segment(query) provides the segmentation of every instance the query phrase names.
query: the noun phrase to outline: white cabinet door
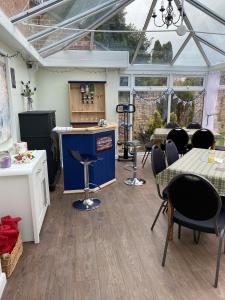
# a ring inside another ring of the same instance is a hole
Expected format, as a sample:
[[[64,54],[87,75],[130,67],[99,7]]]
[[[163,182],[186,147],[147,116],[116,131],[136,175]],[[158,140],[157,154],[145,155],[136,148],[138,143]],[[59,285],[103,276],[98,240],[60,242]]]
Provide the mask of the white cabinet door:
[[[35,223],[34,226],[34,235],[35,243],[39,243],[39,235],[42,225],[46,211],[50,201],[49,198],[48,178],[47,171],[47,165],[46,158],[40,162],[35,170],[34,174],[33,175],[33,185],[34,191],[33,196],[34,194],[33,200],[34,218],[33,218]]]

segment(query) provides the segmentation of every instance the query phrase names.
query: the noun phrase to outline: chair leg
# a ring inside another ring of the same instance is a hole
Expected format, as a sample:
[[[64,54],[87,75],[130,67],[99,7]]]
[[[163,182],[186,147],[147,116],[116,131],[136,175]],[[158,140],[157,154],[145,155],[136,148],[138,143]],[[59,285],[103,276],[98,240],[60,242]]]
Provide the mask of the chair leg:
[[[145,150],[145,152],[142,158],[142,162],[141,160],[142,164],[144,160],[147,153],[147,150]]]
[[[142,168],[144,168],[146,162],[150,153],[150,151],[148,151],[146,156],[145,159],[142,164]]]
[[[168,207],[167,203],[166,203],[163,210],[163,214],[168,211]]]
[[[168,246],[170,234],[170,226],[168,226],[168,228],[166,240],[164,250],[162,262],[162,265],[164,268],[165,264],[166,258]]]
[[[219,242],[217,256],[216,271],[215,278],[214,287],[217,288],[218,284],[219,273],[220,265],[221,254],[223,238],[224,238],[224,232],[225,232],[223,229],[222,232],[220,234],[219,238]]]
[[[196,232],[196,230],[193,230],[193,236],[195,244],[198,244],[200,239],[200,236],[201,232],[199,231]]]
[[[182,225],[178,224],[178,238],[180,241],[181,237],[181,226]]]
[[[156,216],[153,223],[151,227],[151,232],[153,230],[156,222],[159,216],[162,209],[167,201],[163,201],[162,204],[161,204]]]

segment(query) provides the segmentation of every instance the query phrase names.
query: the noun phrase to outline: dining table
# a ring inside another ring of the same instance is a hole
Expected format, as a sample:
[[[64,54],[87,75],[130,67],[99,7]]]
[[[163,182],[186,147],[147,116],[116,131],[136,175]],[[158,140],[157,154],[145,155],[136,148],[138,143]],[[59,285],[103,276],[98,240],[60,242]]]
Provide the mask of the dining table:
[[[185,173],[196,174],[201,176],[207,179],[215,188],[220,196],[225,196],[225,151],[214,150],[194,148],[182,156],[176,161],[156,176],[156,183],[163,186],[167,186],[172,179],[177,175]],[[168,204],[168,214],[169,225],[171,220],[172,212],[172,207],[169,199]],[[169,239],[172,240],[173,238],[173,225],[169,232]]]
[[[169,128],[156,128],[153,133],[153,134],[151,138],[153,140],[161,140],[162,142],[166,140],[168,133],[173,129]],[[191,129],[183,128],[187,133],[189,137],[190,141],[195,132],[199,130],[200,129]],[[214,136],[216,141],[222,138],[224,137],[220,134],[216,132],[213,132]]]
[[[156,176],[156,182],[162,186],[166,186],[174,176],[184,173],[190,173],[199,175],[204,177],[213,184],[217,191],[221,196],[225,196],[225,151],[214,150],[195,148],[189,151],[189,152],[182,156],[175,162],[161,172]]]

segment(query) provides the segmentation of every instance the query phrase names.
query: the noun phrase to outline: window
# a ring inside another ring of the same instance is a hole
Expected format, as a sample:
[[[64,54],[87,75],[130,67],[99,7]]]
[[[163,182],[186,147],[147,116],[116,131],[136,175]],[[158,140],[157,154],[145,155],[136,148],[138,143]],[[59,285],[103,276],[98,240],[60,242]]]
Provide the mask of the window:
[[[204,77],[193,77],[181,76],[177,76],[174,78],[173,85],[176,86],[203,86],[204,81]]]
[[[221,74],[220,81],[220,85],[225,85],[225,74]]]
[[[120,86],[128,87],[129,85],[129,77],[127,76],[120,76]]]
[[[135,86],[167,86],[167,77],[135,77]]]

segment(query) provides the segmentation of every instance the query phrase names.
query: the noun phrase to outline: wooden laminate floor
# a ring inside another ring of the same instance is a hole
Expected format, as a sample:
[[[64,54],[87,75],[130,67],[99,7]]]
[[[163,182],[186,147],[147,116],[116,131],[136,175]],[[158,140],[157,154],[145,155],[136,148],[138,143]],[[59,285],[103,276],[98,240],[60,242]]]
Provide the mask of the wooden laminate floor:
[[[170,300],[195,299],[199,300],[212,299],[225,299],[225,254],[222,258],[219,286],[216,290],[212,285],[214,278],[217,243],[215,236],[202,234],[199,245],[193,245],[192,232],[184,229],[182,233],[182,239],[178,241],[176,227],[174,234],[174,241],[170,243],[165,269],[161,267],[162,252],[164,245],[167,223],[166,215],[161,215],[153,233],[150,229],[151,225],[160,204],[148,161],[144,170],[140,170],[140,175],[147,180],[146,185],[141,187],[130,187],[123,184],[123,179],[129,176],[129,172],[124,170],[125,162],[118,162],[117,167],[117,182],[96,194],[103,200],[101,207],[94,211],[88,212],[80,212],[73,209],[70,205],[79,195],[62,195],[62,184],[58,185],[56,191],[51,194],[51,205],[48,210],[42,230],[40,244],[26,243],[24,247],[24,253],[18,264],[14,273],[8,281],[2,300],[45,300],[122,300],[163,299]]]

